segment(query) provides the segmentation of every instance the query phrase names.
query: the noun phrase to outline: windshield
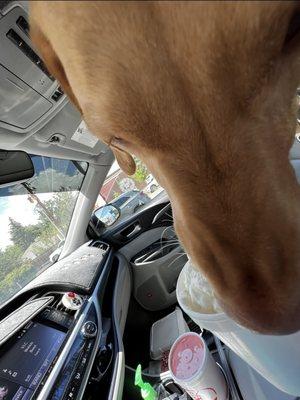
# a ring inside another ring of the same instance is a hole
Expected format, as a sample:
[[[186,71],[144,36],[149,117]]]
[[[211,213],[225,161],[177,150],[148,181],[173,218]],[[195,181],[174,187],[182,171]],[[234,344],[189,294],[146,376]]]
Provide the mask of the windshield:
[[[0,304],[16,293],[46,268],[57,260],[62,249],[71,219],[76,200],[82,184],[87,168],[87,163],[52,158],[35,155],[31,156],[35,170],[35,175],[25,183],[13,184],[0,189]]]

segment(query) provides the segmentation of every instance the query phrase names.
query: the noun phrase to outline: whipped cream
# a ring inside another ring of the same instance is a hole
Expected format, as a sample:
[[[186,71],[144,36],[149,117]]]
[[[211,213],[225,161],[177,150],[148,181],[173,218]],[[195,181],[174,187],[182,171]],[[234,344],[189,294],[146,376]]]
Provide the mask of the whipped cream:
[[[184,304],[191,309],[191,311],[208,314],[217,313],[221,313],[222,310],[217,301],[214,294],[212,288],[206,279],[202,274],[197,268],[193,266],[190,260],[188,260],[183,269],[181,273],[181,285],[177,285],[177,295],[179,299],[181,299]]]

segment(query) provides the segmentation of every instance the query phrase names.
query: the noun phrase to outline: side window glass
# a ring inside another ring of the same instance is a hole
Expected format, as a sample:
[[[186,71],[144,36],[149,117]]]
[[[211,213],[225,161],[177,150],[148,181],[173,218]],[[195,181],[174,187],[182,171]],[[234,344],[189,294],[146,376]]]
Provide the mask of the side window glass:
[[[135,213],[148,205],[154,199],[158,196],[161,195],[164,190],[159,184],[144,164],[140,160],[136,159],[137,168],[135,174],[131,176],[127,176],[119,167],[116,161],[111,166],[97,199],[95,206],[95,210],[101,208],[100,212],[96,214],[101,215],[101,210],[103,210],[102,216],[107,214],[107,208],[102,208],[106,205],[112,205],[118,209],[118,217],[115,222],[107,224],[109,226],[113,224],[116,224],[131,216]]]

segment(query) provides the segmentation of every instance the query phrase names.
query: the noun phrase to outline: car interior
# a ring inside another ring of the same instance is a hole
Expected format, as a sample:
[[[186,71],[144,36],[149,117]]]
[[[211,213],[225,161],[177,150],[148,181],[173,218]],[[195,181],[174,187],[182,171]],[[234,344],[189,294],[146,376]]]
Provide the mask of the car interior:
[[[176,283],[187,258],[173,228],[172,209],[166,192],[153,184],[148,192],[141,194],[141,181],[124,178],[119,192],[114,194],[115,198],[127,192],[136,192],[140,200],[131,203],[130,210],[121,218],[122,210],[102,196],[101,205],[96,201],[112,170],[117,168],[112,151],[89,132],[80,115],[48,70],[32,44],[29,34],[28,5],[27,1],[0,1],[0,262],[0,399],[127,399],[133,400],[142,398],[140,388],[135,384],[136,368],[141,365],[142,379],[154,387],[160,399],[183,395],[183,391],[173,380],[168,369],[168,353],[173,342],[182,333],[190,331],[200,334],[206,341],[228,384],[228,399],[261,400],[284,400],[300,398],[281,391],[256,372],[210,332],[203,329],[191,320],[180,308],[176,296]],[[300,183],[300,143],[297,134],[289,156]],[[145,185],[152,181],[148,176]]]

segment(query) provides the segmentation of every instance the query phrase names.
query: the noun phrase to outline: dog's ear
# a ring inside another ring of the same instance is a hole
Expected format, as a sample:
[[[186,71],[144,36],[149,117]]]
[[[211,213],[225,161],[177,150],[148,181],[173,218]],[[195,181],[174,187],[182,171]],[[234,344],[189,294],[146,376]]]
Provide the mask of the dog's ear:
[[[44,60],[50,73],[59,81],[62,88],[67,95],[71,101],[80,112],[82,115],[82,112],[78,102],[72,90],[67,77],[64,69],[58,57],[51,44],[47,38],[40,29],[33,19],[31,20],[30,27],[30,35],[33,42],[35,46]]]
[[[116,147],[112,145],[111,144],[111,148],[120,167],[127,175],[132,175],[135,173],[136,169],[136,165],[134,160],[132,156],[127,152]]]

